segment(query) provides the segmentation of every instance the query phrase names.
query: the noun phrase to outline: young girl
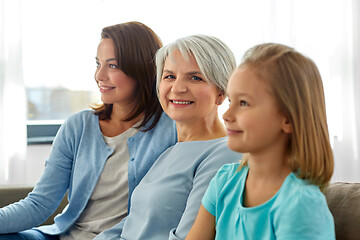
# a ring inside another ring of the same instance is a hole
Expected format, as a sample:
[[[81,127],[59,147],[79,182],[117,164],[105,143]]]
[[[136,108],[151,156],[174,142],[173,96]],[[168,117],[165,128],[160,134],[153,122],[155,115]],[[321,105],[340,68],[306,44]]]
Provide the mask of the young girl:
[[[333,157],[329,141],[322,81],[318,70],[313,61],[285,45],[268,43],[255,46],[246,52],[243,62],[233,74],[229,81],[227,91],[230,102],[230,107],[223,117],[226,125],[228,137],[228,146],[234,151],[246,153],[242,162],[223,166],[211,182],[205,194],[196,220],[186,239],[303,239],[335,239],[334,222],[321,189],[329,182],[333,172]]]

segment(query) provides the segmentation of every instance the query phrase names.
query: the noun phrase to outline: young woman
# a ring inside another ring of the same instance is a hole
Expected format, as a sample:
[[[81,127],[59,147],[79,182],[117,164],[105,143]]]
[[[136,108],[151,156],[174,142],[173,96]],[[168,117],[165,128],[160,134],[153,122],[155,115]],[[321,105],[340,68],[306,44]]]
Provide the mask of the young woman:
[[[128,206],[133,190],[161,153],[176,142],[177,138],[175,124],[162,110],[157,97],[156,88],[156,69],[154,59],[155,53],[162,45],[160,40],[150,28],[139,22],[130,22],[103,28],[96,56],[97,67],[95,73],[95,79],[101,93],[102,105],[77,113],[67,119],[61,127],[54,141],[51,153],[46,162],[44,173],[32,192],[24,200],[0,209],[0,233],[19,233],[0,235],[0,239],[92,239],[101,232],[121,221],[128,213]],[[57,216],[53,225],[30,229],[42,223],[55,211],[67,190],[69,203],[62,214]]]
[[[155,163],[134,191],[131,203],[130,214],[118,225],[110,231],[105,231],[95,239],[125,239],[158,240],[167,239],[184,239],[192,226],[201,203],[202,197],[211,179],[223,164],[239,161],[241,155],[227,148],[225,127],[218,118],[218,106],[225,100],[225,91],[229,77],[235,66],[235,59],[229,48],[218,39],[210,36],[196,35],[179,39],[160,49],[156,56],[159,99],[165,113],[176,122],[178,137],[178,142],[163,153]]]
[[[245,55],[243,62],[234,73],[230,79],[227,91],[231,106],[223,116],[227,130],[229,147],[234,151],[246,153],[242,163],[224,165],[212,180],[202,201],[202,205],[194,225],[186,239],[313,239],[321,239],[326,240],[335,239],[334,224],[333,218],[328,208],[325,197],[320,190],[329,182],[333,172],[333,156],[329,141],[322,81],[316,65],[308,58],[286,46],[277,44],[262,44],[250,49]]]

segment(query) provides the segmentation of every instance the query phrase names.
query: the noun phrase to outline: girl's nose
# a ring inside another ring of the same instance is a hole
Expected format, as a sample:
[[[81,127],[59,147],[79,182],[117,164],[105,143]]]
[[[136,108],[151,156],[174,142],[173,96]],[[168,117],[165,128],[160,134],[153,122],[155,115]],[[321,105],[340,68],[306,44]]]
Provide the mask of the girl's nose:
[[[228,109],[223,115],[223,120],[226,122],[232,122],[234,119],[231,104],[230,104]]]

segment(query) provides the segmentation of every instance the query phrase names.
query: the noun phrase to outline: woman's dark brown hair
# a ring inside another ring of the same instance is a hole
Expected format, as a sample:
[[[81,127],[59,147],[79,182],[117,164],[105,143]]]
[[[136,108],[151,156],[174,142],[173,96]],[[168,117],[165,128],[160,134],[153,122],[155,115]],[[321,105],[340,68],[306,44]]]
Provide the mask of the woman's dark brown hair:
[[[132,97],[135,103],[135,107],[123,121],[131,121],[144,112],[143,122],[137,127],[142,128],[154,117],[152,122],[144,131],[150,130],[156,125],[160,118],[162,113],[162,109],[158,100],[156,90],[156,68],[154,58],[156,51],[163,45],[158,36],[147,26],[139,22],[129,22],[106,27],[102,31],[101,35],[102,39],[112,39],[114,44],[115,51],[115,55],[119,68],[127,75],[136,80],[136,87]],[[110,119],[113,104],[103,104],[92,107],[101,120]]]

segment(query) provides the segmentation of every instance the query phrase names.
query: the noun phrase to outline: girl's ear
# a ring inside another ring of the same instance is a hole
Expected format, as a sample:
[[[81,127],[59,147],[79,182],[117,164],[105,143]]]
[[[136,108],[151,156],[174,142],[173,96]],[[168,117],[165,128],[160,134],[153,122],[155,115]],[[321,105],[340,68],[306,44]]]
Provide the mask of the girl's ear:
[[[292,125],[287,117],[284,117],[284,119],[282,125],[282,129],[285,133],[289,134],[292,133]]]

